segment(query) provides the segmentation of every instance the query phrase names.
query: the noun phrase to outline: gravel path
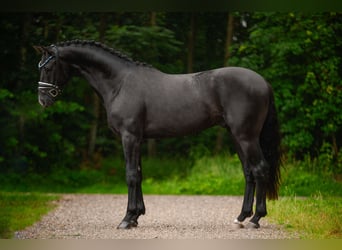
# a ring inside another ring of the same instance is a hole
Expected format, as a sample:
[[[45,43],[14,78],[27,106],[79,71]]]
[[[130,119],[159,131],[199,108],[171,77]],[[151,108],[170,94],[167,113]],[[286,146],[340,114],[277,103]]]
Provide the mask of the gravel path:
[[[23,239],[281,239],[298,238],[282,230],[280,226],[269,223],[265,218],[260,221],[261,228],[255,229],[236,228],[232,222],[240,212],[243,197],[221,196],[176,196],[144,195],[146,214],[140,217],[138,227],[130,230],[117,230],[116,227],[120,222],[124,215],[127,199],[127,195],[76,195],[63,195],[56,209],[43,217],[41,221],[22,231],[16,232],[16,238]]]

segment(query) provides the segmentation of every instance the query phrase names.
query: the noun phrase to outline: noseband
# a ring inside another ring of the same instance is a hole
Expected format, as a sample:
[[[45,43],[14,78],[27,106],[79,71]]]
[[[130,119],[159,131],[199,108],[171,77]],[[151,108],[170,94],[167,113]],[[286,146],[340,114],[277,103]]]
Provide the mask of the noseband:
[[[62,92],[60,88],[56,85],[49,83],[39,81],[38,84],[38,90],[45,94],[47,94],[54,98],[55,98]]]
[[[38,90],[43,93],[46,94],[47,94],[53,98],[56,98],[62,91],[58,85],[50,83],[39,81],[38,84]],[[54,57],[56,61],[56,68],[54,76],[54,79],[56,79],[57,71],[57,66],[58,60],[57,62],[58,56],[58,51],[57,46],[53,45],[50,47],[53,47],[56,51],[55,55],[52,55],[47,58],[44,62],[39,62],[38,66],[39,70],[40,70],[45,67],[45,65],[49,62],[50,62]]]

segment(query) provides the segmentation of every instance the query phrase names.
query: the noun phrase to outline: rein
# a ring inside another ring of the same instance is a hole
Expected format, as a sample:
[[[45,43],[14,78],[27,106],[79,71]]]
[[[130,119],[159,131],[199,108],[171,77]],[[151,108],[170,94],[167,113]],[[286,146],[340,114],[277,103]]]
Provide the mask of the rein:
[[[47,94],[53,98],[56,98],[62,91],[58,85],[46,82],[39,81],[38,84],[38,90],[43,93],[46,94]],[[56,64],[56,69],[54,73],[54,79],[56,79],[57,73],[58,66],[57,68],[58,59],[57,61],[59,54],[58,56],[58,51],[57,46],[53,45],[50,47],[53,47],[56,51],[55,55],[51,55],[43,62],[39,62],[38,66],[39,70],[40,70],[46,66],[53,58],[55,58]]]

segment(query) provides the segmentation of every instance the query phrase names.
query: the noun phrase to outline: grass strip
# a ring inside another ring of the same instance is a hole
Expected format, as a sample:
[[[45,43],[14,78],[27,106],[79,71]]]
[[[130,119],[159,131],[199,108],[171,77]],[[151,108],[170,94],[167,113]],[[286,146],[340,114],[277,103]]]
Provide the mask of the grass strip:
[[[0,192],[0,238],[4,239],[8,239],[13,238],[15,232],[23,229],[31,225],[35,222],[39,220],[42,216],[55,207],[55,205],[51,202],[58,199],[57,195],[42,194],[34,193],[3,192]]]
[[[342,239],[342,197],[324,197],[319,194],[307,198],[301,197],[284,197],[277,201],[272,201],[268,203],[268,217],[271,221],[281,225],[290,232],[298,232],[300,237],[303,239]]]

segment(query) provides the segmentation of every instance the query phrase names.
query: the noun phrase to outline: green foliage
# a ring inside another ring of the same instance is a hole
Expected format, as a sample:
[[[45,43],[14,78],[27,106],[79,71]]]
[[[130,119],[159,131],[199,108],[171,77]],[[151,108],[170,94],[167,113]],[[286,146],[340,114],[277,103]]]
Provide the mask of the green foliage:
[[[7,98],[13,98],[14,95],[8,90],[6,89],[0,89],[0,101],[1,101]]]
[[[182,62],[177,59],[181,44],[175,37],[174,32],[166,28],[158,26],[134,26],[136,25],[118,26],[114,25],[107,31],[106,38],[109,44],[134,58],[139,58],[140,61],[153,63],[153,66],[163,71],[171,73],[180,73],[182,70]]]
[[[0,192],[0,239],[9,239],[14,237],[15,231],[21,230],[37,221],[52,208],[54,207],[51,202],[52,201],[58,199],[58,197],[54,195],[33,194],[29,193],[14,193]]]

